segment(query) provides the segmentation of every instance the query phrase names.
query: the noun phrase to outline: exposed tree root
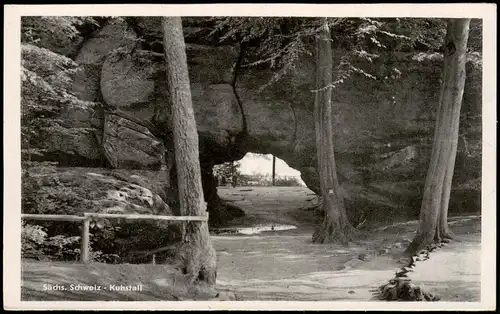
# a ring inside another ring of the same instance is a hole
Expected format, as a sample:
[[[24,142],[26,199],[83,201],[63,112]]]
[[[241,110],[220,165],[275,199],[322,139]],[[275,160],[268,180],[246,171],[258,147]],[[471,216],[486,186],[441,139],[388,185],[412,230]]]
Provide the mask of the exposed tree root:
[[[447,243],[456,238],[452,231],[448,228],[444,230],[437,228],[432,241],[431,238],[422,236],[416,236],[405,251],[404,254],[409,257],[413,256],[422,250],[425,250],[432,246],[441,246],[446,243]]]
[[[245,212],[241,208],[237,206],[221,200],[215,204],[211,204],[207,207],[210,214],[209,222],[209,226],[214,228],[221,227],[225,226],[230,220],[240,217],[245,216]]]
[[[391,301],[439,301],[440,297],[432,293],[417,285],[413,284],[407,274],[407,273],[412,272],[415,266],[416,262],[429,259],[430,253],[445,245],[442,241],[438,243],[433,243],[429,245],[424,249],[420,249],[417,254],[413,254],[408,264],[396,271],[395,277],[385,284],[372,291],[374,293],[374,297],[380,300]]]
[[[406,277],[399,277],[392,279],[386,284],[381,286],[375,292],[375,297],[380,300],[389,301],[439,301],[440,297],[414,284],[412,284],[410,279]]]
[[[347,223],[342,226],[335,227],[331,222],[325,220],[318,230],[315,231],[312,238],[313,243],[325,244],[326,243],[339,243],[343,245],[347,245],[350,241],[354,240],[361,233],[348,223]]]
[[[445,229],[447,230],[442,230],[440,231],[441,237],[442,239],[447,240],[453,240],[455,238],[455,234],[448,228]]]
[[[185,238],[178,248],[176,254],[176,262],[177,266],[187,278],[186,282],[189,286],[204,285],[215,285],[217,273],[216,272],[216,254],[214,249],[208,239],[202,236],[203,233],[208,233],[208,229],[206,225],[201,226],[197,226],[193,224],[189,224],[186,228],[187,230]]]
[[[316,231],[313,235],[312,239],[313,243],[323,244],[330,243],[339,243],[343,245],[347,245],[351,239],[352,238],[348,235],[342,232],[331,232],[333,233],[326,232],[322,227],[321,229]]]

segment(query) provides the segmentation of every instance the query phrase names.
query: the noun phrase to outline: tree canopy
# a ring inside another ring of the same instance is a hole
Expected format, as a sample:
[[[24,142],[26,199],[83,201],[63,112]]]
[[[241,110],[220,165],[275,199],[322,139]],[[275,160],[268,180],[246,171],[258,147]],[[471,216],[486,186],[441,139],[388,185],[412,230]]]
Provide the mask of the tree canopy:
[[[338,63],[334,65],[333,85],[341,84],[353,74],[357,73],[373,79],[377,79],[377,73],[373,73],[359,65],[363,62],[372,62],[377,58],[400,53],[413,53],[416,61],[434,57],[438,54],[442,56],[444,38],[446,31],[446,21],[442,19],[418,18],[328,18],[328,22],[332,36],[332,48],[342,51],[342,55]],[[218,17],[206,19],[213,25],[209,36],[216,39],[220,43],[239,43],[244,45],[247,50],[247,57],[243,67],[260,66],[269,67],[276,70],[275,74],[263,88],[267,87],[295,70],[300,58],[306,56],[312,56],[314,49],[314,39],[318,36],[321,24],[318,18],[288,17]],[[469,48],[469,52],[481,54],[481,38],[477,36]],[[480,35],[481,20],[475,20],[470,31]],[[472,54],[470,59],[477,60]]]

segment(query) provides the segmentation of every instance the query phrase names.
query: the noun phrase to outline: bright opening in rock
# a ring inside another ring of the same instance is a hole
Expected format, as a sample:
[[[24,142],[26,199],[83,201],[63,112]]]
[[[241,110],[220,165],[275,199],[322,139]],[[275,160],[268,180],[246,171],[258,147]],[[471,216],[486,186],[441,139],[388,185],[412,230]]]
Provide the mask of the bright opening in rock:
[[[290,166],[284,161],[270,154],[247,153],[241,160],[213,166],[214,179],[217,183],[217,198],[219,202],[218,211],[213,211],[221,224],[211,230],[216,234],[229,234],[256,235],[265,232],[279,232],[296,229],[301,225],[295,219],[296,210],[300,207],[311,207],[316,194],[307,188],[301,177],[301,173]],[[211,212],[211,219],[214,218]]]
[[[232,162],[227,162],[221,165],[214,166],[214,174],[218,182],[218,186],[232,186],[234,187],[241,186],[306,186],[302,179],[299,171],[292,168],[284,161],[270,154],[247,153],[241,160]],[[273,162],[274,164],[274,181],[273,178]],[[275,158],[274,163],[272,158]]]

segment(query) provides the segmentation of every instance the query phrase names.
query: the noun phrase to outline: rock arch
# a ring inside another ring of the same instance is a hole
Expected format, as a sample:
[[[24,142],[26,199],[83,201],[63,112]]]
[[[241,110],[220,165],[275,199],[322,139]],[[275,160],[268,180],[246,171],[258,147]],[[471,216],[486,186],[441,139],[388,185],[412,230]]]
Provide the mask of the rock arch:
[[[163,60],[154,47],[161,41],[159,22],[154,16],[131,19],[117,19],[107,24],[83,45],[74,60],[82,66],[74,84],[74,93],[83,99],[102,102],[102,108],[87,108],[76,111],[63,111],[61,119],[67,122],[65,132],[50,134],[43,144],[48,150],[44,160],[60,161],[69,154],[90,166],[101,165],[104,155],[109,167],[151,170],[165,172],[166,202],[175,207],[175,186],[168,104],[165,97]],[[429,157],[434,123],[434,105],[437,101],[440,72],[440,61],[414,61],[409,53],[393,57],[390,64],[403,74],[399,79],[383,78],[370,80],[356,75],[334,92],[334,134],[339,177],[344,190],[348,212],[382,209],[388,213],[412,213],[417,209]],[[193,101],[200,140],[200,155],[205,193],[210,203],[214,197],[211,170],[214,164],[240,159],[248,152],[273,154],[301,172],[303,180],[311,190],[317,191],[317,177],[315,168],[314,125],[312,118],[312,79],[315,70],[309,59],[302,60],[293,74],[263,91],[258,90],[272,74],[271,69],[247,68],[235,77],[235,67],[241,52],[239,47],[214,45],[194,39],[189,31],[195,26],[186,28],[187,53]],[[467,183],[480,177],[481,101],[480,71],[469,66],[469,79],[465,89],[463,134],[468,137],[459,148],[456,171],[460,173],[454,183],[451,211],[458,208],[464,195],[480,200],[480,192],[476,186]],[[385,67],[385,60],[379,60],[370,65],[375,72]],[[86,129],[76,139],[73,135],[80,129]],[[137,41],[140,35],[146,42]]]

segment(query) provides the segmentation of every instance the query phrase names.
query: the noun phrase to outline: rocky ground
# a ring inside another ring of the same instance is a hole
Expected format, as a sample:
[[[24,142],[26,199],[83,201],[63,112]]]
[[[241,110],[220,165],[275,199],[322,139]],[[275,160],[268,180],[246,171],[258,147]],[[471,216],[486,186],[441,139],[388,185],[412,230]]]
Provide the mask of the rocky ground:
[[[231,222],[227,228],[213,231],[212,239],[217,252],[218,276],[216,289],[221,293],[216,300],[320,300],[369,301],[374,299],[371,290],[387,282],[402,265],[399,258],[415,231],[417,221],[403,222],[390,225],[369,226],[364,231],[365,236],[348,246],[311,244],[311,236],[317,218],[310,209],[315,197],[307,188],[286,188],[239,187],[218,189],[221,197],[243,208],[247,215]],[[205,293],[189,291],[182,284],[182,276],[166,265],[123,265],[54,263],[23,261],[22,300],[160,300],[209,299],[214,297],[213,292]],[[415,284],[422,284],[446,301],[478,301],[480,297],[480,215],[450,217],[450,224],[461,242],[454,242],[434,252],[429,260],[418,264],[411,276]],[[71,284],[91,285],[95,284],[108,287],[106,291],[69,291]],[[111,291],[109,285],[134,285],[143,283],[143,291]],[[66,291],[44,290],[44,284],[67,286]],[[288,226],[289,230],[277,230],[283,225]],[[262,231],[271,226],[275,231]]]

